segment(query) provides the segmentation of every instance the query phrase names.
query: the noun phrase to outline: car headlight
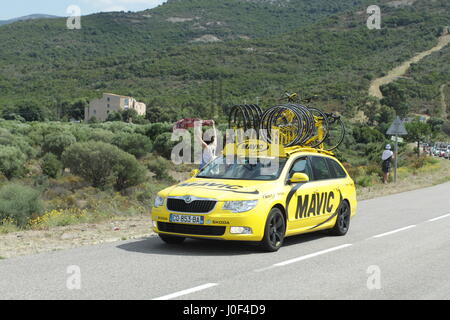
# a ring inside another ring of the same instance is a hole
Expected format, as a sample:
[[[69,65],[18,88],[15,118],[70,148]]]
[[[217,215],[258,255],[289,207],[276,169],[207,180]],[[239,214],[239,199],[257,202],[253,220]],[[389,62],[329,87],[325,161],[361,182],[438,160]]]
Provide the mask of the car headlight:
[[[229,210],[233,212],[234,213],[239,213],[249,211],[255,208],[257,204],[257,200],[249,200],[245,201],[226,201],[223,206],[223,210]]]
[[[159,207],[163,205],[164,203],[164,198],[160,197],[161,196],[156,196],[155,200],[154,201],[154,207]]]

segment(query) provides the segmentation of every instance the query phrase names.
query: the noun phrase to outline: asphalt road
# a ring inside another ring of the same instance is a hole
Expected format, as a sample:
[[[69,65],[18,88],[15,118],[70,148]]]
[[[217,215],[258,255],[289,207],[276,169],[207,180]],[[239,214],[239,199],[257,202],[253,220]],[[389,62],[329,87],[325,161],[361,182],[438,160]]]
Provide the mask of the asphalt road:
[[[187,240],[183,245],[171,246],[162,243],[157,237],[99,245],[5,260],[0,260],[0,299],[227,299],[450,299],[450,182],[438,186],[360,202],[357,216],[352,220],[350,232],[344,237],[330,237],[322,233],[303,235],[287,239],[284,247],[278,253],[263,253],[250,246],[230,242]],[[80,282],[73,281],[78,269],[68,269],[69,265],[79,267]],[[80,289],[68,289],[67,284],[69,278],[69,284],[80,284]]]

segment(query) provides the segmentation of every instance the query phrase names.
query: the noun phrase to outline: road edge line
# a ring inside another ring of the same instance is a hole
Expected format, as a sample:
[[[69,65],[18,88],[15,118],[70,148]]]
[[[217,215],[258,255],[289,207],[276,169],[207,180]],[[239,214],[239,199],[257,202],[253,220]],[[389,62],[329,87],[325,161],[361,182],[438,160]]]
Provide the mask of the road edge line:
[[[352,244],[346,244],[328,249],[323,250],[310,254],[295,258],[281,262],[274,264],[273,267],[279,267],[298,262],[312,258],[318,256],[335,251],[346,248],[352,246]]]
[[[447,214],[437,217],[427,220],[427,222],[432,222],[440,220],[445,218],[450,217],[450,213],[448,214]]]
[[[218,283],[208,283],[199,286],[184,290],[180,291],[170,294],[156,298],[152,299],[153,300],[168,300],[182,296],[192,293],[204,290],[218,285]]]
[[[397,229],[387,232],[370,237],[372,238],[379,238],[393,234],[403,231],[411,229],[417,226],[418,225],[411,225],[409,226]]]

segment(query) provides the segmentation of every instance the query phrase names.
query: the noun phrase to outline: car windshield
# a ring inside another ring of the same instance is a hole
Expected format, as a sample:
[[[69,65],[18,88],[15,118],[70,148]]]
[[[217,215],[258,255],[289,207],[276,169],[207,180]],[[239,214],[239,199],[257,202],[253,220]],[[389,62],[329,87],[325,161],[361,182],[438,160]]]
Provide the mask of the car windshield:
[[[286,163],[286,159],[278,158],[242,158],[244,157],[234,158],[221,157],[217,158],[204,168],[196,177],[201,178],[228,179],[245,180],[276,180],[280,175]]]

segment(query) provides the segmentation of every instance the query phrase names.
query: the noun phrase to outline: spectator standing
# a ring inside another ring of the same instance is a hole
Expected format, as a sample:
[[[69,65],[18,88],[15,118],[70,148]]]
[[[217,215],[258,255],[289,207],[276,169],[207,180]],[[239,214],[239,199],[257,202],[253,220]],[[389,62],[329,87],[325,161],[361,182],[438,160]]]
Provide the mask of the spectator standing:
[[[394,153],[392,152],[390,144],[387,144],[382,154],[382,165],[383,177],[383,181],[386,185],[387,184],[389,180],[389,175],[391,168],[392,164],[392,160],[396,159],[394,157]]]
[[[205,140],[203,140],[201,132],[201,129],[197,134],[197,139],[201,142],[203,150],[202,153],[202,158],[201,163],[199,169],[201,170],[210,162],[215,159],[216,155],[217,143],[217,132],[215,126],[215,122],[211,119],[213,130],[213,134],[209,139]]]

